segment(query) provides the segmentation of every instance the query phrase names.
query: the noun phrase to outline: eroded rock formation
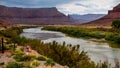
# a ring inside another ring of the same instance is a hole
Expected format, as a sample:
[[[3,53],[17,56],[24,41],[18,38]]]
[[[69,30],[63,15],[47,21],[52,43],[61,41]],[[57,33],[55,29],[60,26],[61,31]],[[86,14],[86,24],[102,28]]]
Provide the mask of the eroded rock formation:
[[[0,6],[0,18],[8,20],[13,23],[18,23],[33,24],[50,24],[48,25],[55,24],[71,24],[72,22],[72,21],[69,16],[67,16],[57,10],[55,7],[51,8],[22,8],[12,7]]]
[[[114,10],[110,10],[109,9],[108,14],[101,18],[97,20],[89,22],[89,23],[86,24],[91,25],[99,25],[108,26],[109,25],[110,26],[113,20],[120,20],[120,4],[118,5],[117,6],[112,9]]]

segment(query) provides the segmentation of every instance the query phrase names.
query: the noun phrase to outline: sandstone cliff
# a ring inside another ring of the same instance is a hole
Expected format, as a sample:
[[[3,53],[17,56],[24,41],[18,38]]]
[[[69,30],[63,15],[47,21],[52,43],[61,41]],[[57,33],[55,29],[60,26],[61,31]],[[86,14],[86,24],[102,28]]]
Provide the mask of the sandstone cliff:
[[[110,10],[109,9],[108,14],[101,18],[97,20],[93,21],[87,23],[86,25],[99,25],[106,26],[110,26],[113,20],[117,20],[120,19],[120,4],[118,5],[117,6],[112,9],[114,10]]]
[[[33,24],[51,24],[49,25],[54,24],[71,24],[72,21],[71,21],[70,17],[69,17],[58,11],[55,7],[51,8],[22,8],[12,7],[0,6],[0,18],[8,20],[13,23],[18,23]]]

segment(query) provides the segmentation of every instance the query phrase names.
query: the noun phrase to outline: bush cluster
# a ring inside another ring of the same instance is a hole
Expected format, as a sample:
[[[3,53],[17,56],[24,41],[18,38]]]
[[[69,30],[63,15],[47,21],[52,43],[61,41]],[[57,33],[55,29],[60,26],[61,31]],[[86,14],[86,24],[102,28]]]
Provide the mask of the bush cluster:
[[[21,37],[19,37],[19,33],[21,32],[21,29],[17,28],[15,29],[11,29],[11,33],[10,31],[11,34],[8,33],[10,32],[7,33],[8,30],[7,30],[0,32],[0,34],[2,34],[6,37],[10,38],[11,40],[9,41],[16,43],[20,45],[27,45],[25,44],[29,45],[32,48],[40,53],[40,54],[50,58],[56,62],[62,65],[66,65],[70,67],[71,68],[76,68],[77,66],[81,66],[77,68],[84,68],[84,65],[90,68],[93,68],[93,67],[91,67],[89,66],[94,66],[94,67],[95,68],[97,68],[97,65],[92,62],[89,57],[88,57],[86,52],[82,51],[83,52],[79,52],[79,47],[81,46],[77,45],[70,45],[72,44],[66,45],[65,42],[62,44],[58,44],[58,43],[54,41],[51,43],[43,43],[42,41],[35,39],[28,39]],[[18,50],[16,51],[14,52],[16,53],[12,53],[16,56],[14,58],[18,60],[19,61],[28,61],[32,59],[33,58],[37,58],[29,55],[26,56],[23,56],[23,52],[22,50]],[[80,37],[86,35],[88,35],[86,36],[91,35],[86,33],[88,31],[83,32],[83,30],[82,30],[79,32],[79,30],[74,31],[73,29],[68,29],[70,30],[66,31],[66,28],[62,28],[62,29],[64,33],[67,32],[71,34],[69,35],[74,35],[74,34],[79,37],[79,33],[80,34]],[[11,63],[7,65],[7,68],[20,68],[22,65],[18,63],[14,62],[15,63]],[[49,65],[49,63],[52,67],[54,64],[54,62],[50,60],[47,60],[46,63],[46,65]],[[38,58],[41,60],[46,60],[40,57]],[[60,28],[56,30],[61,30]],[[99,37],[99,35],[95,35],[98,37]],[[100,35],[101,37],[101,34]],[[36,63],[35,64],[36,66]]]
[[[116,43],[120,43],[120,32],[118,31],[113,30],[115,29],[111,29],[97,28],[88,28],[90,29],[86,28],[74,27],[58,27],[52,26],[49,26],[42,28],[46,30],[58,31],[62,32],[71,36],[76,37],[90,38],[95,38],[100,39],[104,38],[105,40],[112,41]]]

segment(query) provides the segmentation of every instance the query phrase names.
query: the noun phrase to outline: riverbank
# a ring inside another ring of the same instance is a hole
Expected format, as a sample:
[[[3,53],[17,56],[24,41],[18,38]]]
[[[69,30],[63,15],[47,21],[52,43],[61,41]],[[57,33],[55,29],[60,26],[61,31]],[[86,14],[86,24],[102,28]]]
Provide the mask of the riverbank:
[[[59,44],[56,42],[55,41],[50,43],[44,43],[40,40],[34,39],[28,39],[24,37],[19,37],[19,33],[21,32],[21,29],[17,28],[12,29],[14,28],[11,29],[5,30],[1,32],[0,33],[4,34],[2,35],[10,39],[7,39],[7,41],[12,42],[18,44],[18,46],[24,46],[29,45],[32,49],[36,51],[40,54],[50,58],[56,62],[64,66],[65,65],[69,66],[71,68],[73,67],[74,68],[77,66],[81,68],[89,67],[90,68],[99,68],[104,67],[104,64],[106,68],[110,68],[109,67],[108,63],[104,62],[106,63],[101,63],[101,62],[98,64],[96,64],[92,61],[91,61],[86,52],[83,51],[79,53],[78,48],[79,50],[79,45],[71,45],[67,44],[64,42],[63,44]],[[9,34],[8,30],[9,32],[9,30],[12,32]]]
[[[28,39],[27,39],[23,37],[19,37],[19,34],[23,32],[23,29],[28,28],[33,28],[33,25],[32,27],[30,26],[24,26],[20,27],[14,27],[2,30],[1,32],[0,30],[0,36],[5,39],[3,41],[7,42],[3,44],[5,44],[4,47],[4,53],[1,53],[1,49],[3,48],[0,48],[0,67],[11,68],[70,68],[67,66],[63,66],[55,62],[51,59],[44,56],[37,52],[39,50],[32,50],[36,48],[32,48],[32,45],[30,45],[30,42],[33,42],[34,44],[35,41]],[[40,42],[37,40],[36,40],[36,41]]]
[[[74,27],[60,26],[61,27],[51,26],[47,26],[42,29],[44,30],[59,31],[64,33],[70,36],[80,38],[90,39],[91,40],[101,42],[109,41],[110,43],[110,41],[115,43],[120,44],[120,31],[116,31],[110,28],[88,28]]]

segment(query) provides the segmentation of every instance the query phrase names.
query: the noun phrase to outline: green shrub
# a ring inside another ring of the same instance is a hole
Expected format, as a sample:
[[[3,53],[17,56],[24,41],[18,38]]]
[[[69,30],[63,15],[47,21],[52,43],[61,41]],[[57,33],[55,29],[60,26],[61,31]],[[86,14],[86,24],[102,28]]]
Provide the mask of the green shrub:
[[[5,67],[8,68],[22,68],[23,66],[23,64],[16,62],[12,62],[8,63],[9,64]]]
[[[37,59],[38,60],[42,61],[46,61],[46,58],[42,56],[38,56]]]
[[[22,61],[31,61],[32,59],[32,57],[28,55],[26,55],[22,57],[21,60]]]
[[[47,66],[54,66],[55,64],[55,62],[53,60],[49,59],[48,59],[45,64]]]
[[[9,50],[10,48],[10,46],[8,45],[4,45],[5,50]]]
[[[36,55],[34,54],[29,54],[28,56],[32,58],[36,58]]]
[[[17,61],[21,61],[24,53],[22,50],[16,50],[14,51],[13,52],[13,56],[14,54],[13,58]]]
[[[23,55],[22,53],[17,51],[17,53],[14,53],[16,54],[12,57],[17,61],[29,61],[36,58],[36,55],[32,54],[27,55]]]
[[[12,57],[17,61],[22,61],[23,57],[23,55],[19,54],[17,54]]]
[[[109,41],[113,41],[117,43],[120,43],[120,35],[113,34],[109,34],[107,35],[106,35],[105,39]]]
[[[100,39],[105,37],[106,36],[99,33],[91,33],[93,34],[89,34],[89,36],[95,38]]]
[[[23,55],[25,53],[21,50],[14,50],[16,51],[12,54],[17,55]]]
[[[32,65],[36,67],[40,65],[40,63],[36,60],[35,59],[32,63]]]
[[[120,29],[120,20],[115,20],[113,21],[111,26],[116,29]]]
[[[28,54],[30,55],[26,55],[21,58],[21,61],[30,61],[36,58],[36,55],[34,54]]]

